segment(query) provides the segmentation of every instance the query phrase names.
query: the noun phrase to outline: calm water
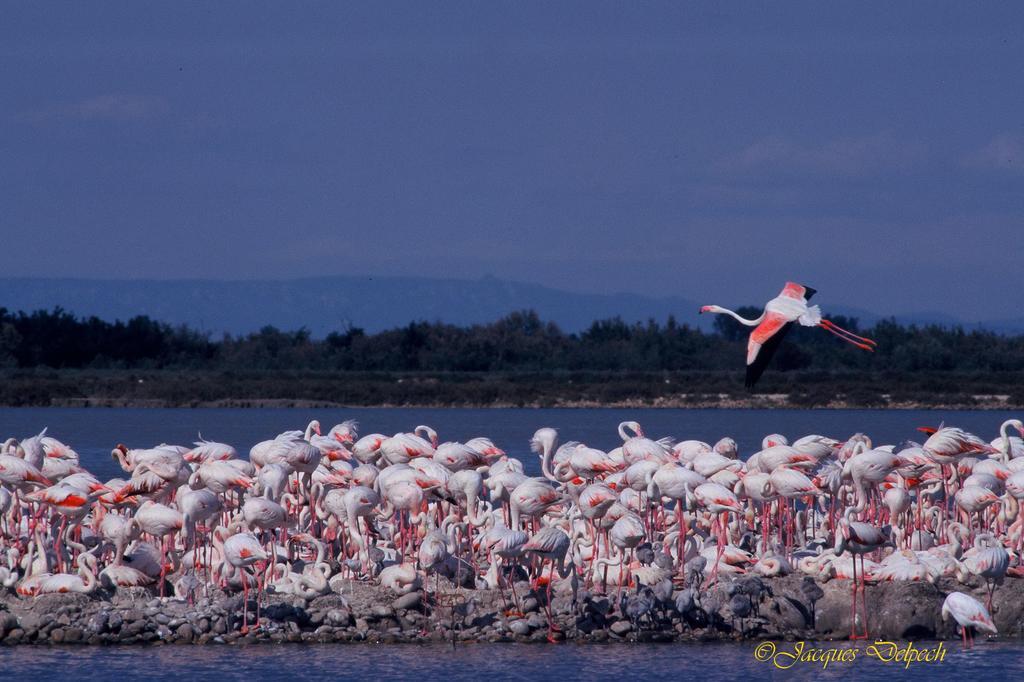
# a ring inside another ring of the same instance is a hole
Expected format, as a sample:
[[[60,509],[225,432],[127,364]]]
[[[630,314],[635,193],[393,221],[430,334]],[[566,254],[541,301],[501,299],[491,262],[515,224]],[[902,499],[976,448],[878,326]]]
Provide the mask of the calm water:
[[[424,646],[320,645],[235,648],[219,647],[0,648],[0,679],[30,680],[74,677],[95,679],[239,679],[352,677],[356,679],[407,678],[462,680],[491,679],[605,679],[613,676],[724,679],[763,677],[771,679],[820,679],[961,678],[967,674],[1004,678],[1024,672],[1024,647],[1014,642],[982,643],[972,652],[961,652],[958,642],[952,642],[944,663],[903,668],[901,664],[885,664],[861,655],[853,664],[833,664],[825,671],[810,662],[782,672],[754,659],[754,644],[558,646],[495,644],[450,647]],[[318,418],[325,428],[344,419],[359,419],[362,433],[379,432],[389,434],[427,423],[437,429],[442,440],[462,440],[485,434],[536,472],[540,466],[526,444],[539,426],[557,427],[563,439],[576,439],[606,450],[618,444],[617,423],[629,419],[640,421],[649,435],[713,441],[727,434],[737,440],[745,456],[757,450],[764,434],[779,432],[793,438],[813,432],[841,438],[862,430],[882,444],[915,437],[919,425],[956,424],[991,440],[1010,413],[955,411],[860,411],[856,410],[782,411],[735,410],[385,409],[318,410],[290,409],[0,409],[0,437],[33,435],[47,425],[50,433],[75,447],[88,468],[102,478],[124,475],[110,457],[110,449],[119,441],[134,447],[191,442],[199,435],[233,444],[244,454],[252,444],[288,429],[303,428],[310,419]]]
[[[901,663],[884,663],[864,655],[865,644],[856,645],[860,655],[850,664],[833,663],[824,671],[820,664],[800,663],[788,670],[774,670],[771,663],[755,660],[755,644],[695,644],[653,645],[645,644],[577,645],[477,644],[456,647],[404,645],[294,645],[237,647],[119,647],[89,648],[0,647],[0,679],[40,680],[61,678],[134,680],[206,679],[229,680],[276,679],[302,680],[357,679],[533,680],[658,679],[664,680],[803,679],[813,680],[854,679],[876,680],[924,678],[935,680],[964,679],[969,673],[977,679],[1009,679],[1024,672],[1022,649],[1013,643],[979,643],[972,651],[961,651],[959,642],[947,642],[948,652],[943,663],[919,663],[906,670]],[[791,651],[793,644],[779,643]],[[936,643],[920,643],[929,648]]]
[[[118,442],[134,447],[149,447],[160,443],[189,444],[199,437],[230,443],[246,456],[251,445],[289,429],[301,429],[314,417],[326,428],[346,419],[358,419],[361,433],[411,431],[418,423],[435,427],[441,440],[463,440],[482,435],[490,436],[495,443],[539,473],[538,458],[529,451],[528,441],[537,428],[548,425],[558,429],[563,440],[578,440],[607,451],[620,443],[616,431],[619,421],[638,420],[649,436],[714,441],[727,434],[737,440],[744,457],[759,449],[764,435],[779,432],[793,439],[814,432],[842,439],[860,430],[870,435],[878,445],[923,436],[914,429],[921,425],[955,424],[989,440],[995,437],[1000,423],[1017,413],[972,411],[776,410],[587,409],[179,409],[61,408],[4,408],[0,410],[0,441],[10,435],[20,438],[38,433],[44,427],[49,427],[48,433],[71,445],[81,454],[84,465],[102,479],[124,474],[109,455]]]

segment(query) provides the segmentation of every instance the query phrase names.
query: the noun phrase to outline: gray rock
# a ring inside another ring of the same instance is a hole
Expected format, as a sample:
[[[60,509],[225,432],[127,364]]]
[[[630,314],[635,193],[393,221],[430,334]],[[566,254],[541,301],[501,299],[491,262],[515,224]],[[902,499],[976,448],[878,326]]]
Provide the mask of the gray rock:
[[[405,595],[403,595],[394,600],[391,605],[394,610],[404,610],[418,608],[421,602],[422,592],[416,591]]]
[[[613,623],[612,624],[609,629],[613,634],[621,636],[629,633],[632,629],[632,623],[626,620],[620,620]]]
[[[77,627],[70,627],[65,629],[64,634],[64,642],[75,643],[82,641],[84,633],[82,629]]]
[[[271,620],[281,622],[295,618],[296,612],[295,608],[288,604],[284,603],[276,603],[268,606],[263,610],[263,614]]]
[[[372,606],[371,613],[372,615],[378,618],[383,618],[390,617],[394,615],[394,609],[388,606],[378,605]]]
[[[92,634],[99,634],[106,631],[110,620],[110,613],[105,611],[100,611],[89,618],[85,629]]]
[[[107,629],[110,631],[116,631],[120,629],[124,622],[124,618],[120,612],[114,611],[109,614],[107,621]]]
[[[142,620],[135,620],[122,626],[120,630],[122,637],[128,637],[137,636],[146,630],[146,622]]]
[[[18,620],[14,615],[5,611],[0,613],[0,640],[8,633],[14,630],[18,625]]]
[[[195,636],[195,632],[192,625],[183,622],[176,630],[176,634],[179,639],[187,642],[191,642]]]
[[[326,621],[333,626],[347,626],[351,619],[351,614],[347,610],[335,609],[330,609],[326,615]]]
[[[46,624],[44,617],[48,618],[51,623],[53,618],[47,614],[42,614],[32,611],[20,615],[18,620],[19,626],[27,632],[32,631],[37,631]]]
[[[511,621],[508,626],[510,631],[514,634],[520,636],[524,636],[528,635],[531,629],[529,624],[526,620],[518,619],[517,620]]]
[[[144,620],[145,616],[141,610],[137,609],[131,609],[123,613],[123,617],[124,621],[128,622]]]

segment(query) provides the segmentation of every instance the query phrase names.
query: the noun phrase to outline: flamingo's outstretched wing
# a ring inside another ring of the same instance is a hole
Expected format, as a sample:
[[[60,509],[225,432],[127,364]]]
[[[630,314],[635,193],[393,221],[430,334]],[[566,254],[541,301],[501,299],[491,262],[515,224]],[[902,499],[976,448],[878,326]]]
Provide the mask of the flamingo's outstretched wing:
[[[769,313],[763,322],[754,329],[749,338],[745,384],[746,388],[752,388],[757,382],[791,326],[792,322],[786,320],[784,316]]]

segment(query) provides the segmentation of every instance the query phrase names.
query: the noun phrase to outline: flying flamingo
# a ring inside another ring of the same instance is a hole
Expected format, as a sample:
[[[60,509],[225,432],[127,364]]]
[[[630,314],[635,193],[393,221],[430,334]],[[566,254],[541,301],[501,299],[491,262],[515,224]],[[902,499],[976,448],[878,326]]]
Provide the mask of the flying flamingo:
[[[816,293],[815,289],[788,281],[780,294],[767,303],[761,315],[754,319],[747,319],[728,309],[715,305],[702,306],[699,312],[729,315],[745,326],[755,327],[749,338],[747,356],[746,388],[753,388],[794,321],[803,326],[823,328],[846,342],[864,350],[873,351],[877,344],[872,340],[855,334],[822,317],[819,306],[808,306],[808,300]]]

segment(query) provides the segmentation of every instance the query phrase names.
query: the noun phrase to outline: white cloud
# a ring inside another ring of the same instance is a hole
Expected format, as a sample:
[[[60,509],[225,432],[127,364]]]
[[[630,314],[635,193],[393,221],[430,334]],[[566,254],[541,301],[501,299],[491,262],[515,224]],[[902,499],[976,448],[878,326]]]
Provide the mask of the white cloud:
[[[774,169],[783,171],[810,172],[820,172],[844,175],[860,175],[876,171],[908,168],[922,161],[927,156],[927,148],[920,142],[900,139],[887,131],[868,136],[839,138],[815,145],[805,145],[783,136],[773,136],[765,137],[744,149],[720,160],[713,165],[716,171],[731,173]]]
[[[1024,136],[1011,134],[1001,134],[992,139],[987,145],[965,156],[963,160],[965,166],[976,168],[999,170],[1024,170]]]
[[[162,97],[122,93],[111,93],[86,98],[70,104],[48,106],[24,112],[19,118],[33,122],[43,122],[61,120],[90,120],[129,121],[142,120],[163,114],[168,110],[167,102]]]

